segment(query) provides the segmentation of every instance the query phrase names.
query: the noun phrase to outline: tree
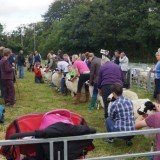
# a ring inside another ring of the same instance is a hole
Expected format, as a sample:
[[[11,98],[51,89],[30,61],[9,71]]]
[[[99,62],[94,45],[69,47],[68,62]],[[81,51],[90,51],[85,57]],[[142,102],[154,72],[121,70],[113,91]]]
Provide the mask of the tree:
[[[85,3],[86,3],[90,0],[56,0],[56,1],[52,3],[49,7],[48,11],[43,15],[44,21],[48,23],[48,24],[52,24],[51,23],[57,20],[59,21],[63,19],[66,14],[69,14],[69,11],[75,7],[75,6]]]

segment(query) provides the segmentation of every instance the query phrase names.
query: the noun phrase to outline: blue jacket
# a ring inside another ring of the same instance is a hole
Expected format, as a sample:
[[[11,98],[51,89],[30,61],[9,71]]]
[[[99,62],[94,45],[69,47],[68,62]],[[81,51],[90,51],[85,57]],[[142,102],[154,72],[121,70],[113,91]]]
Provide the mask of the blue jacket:
[[[155,67],[154,72],[155,70],[155,75],[156,79],[160,79],[160,61],[158,61]]]

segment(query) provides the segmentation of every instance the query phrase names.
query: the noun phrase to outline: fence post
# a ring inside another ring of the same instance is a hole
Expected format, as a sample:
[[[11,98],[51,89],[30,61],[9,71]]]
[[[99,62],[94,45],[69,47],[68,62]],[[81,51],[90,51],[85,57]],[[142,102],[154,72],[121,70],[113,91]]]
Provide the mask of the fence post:
[[[54,153],[53,141],[51,141],[50,143],[49,141],[50,154],[50,160],[54,160],[54,155],[53,157]]]
[[[137,75],[137,84],[138,82],[137,86],[138,84],[138,88],[139,90],[141,86],[140,81],[141,79],[140,74],[140,70],[136,69]]]
[[[151,72],[148,72],[147,77],[147,91],[149,92],[151,89]]]
[[[132,84],[132,77],[133,79],[132,74],[133,70],[131,68],[130,70],[130,87]]]
[[[67,141],[64,141],[64,160],[68,160],[68,154]]]

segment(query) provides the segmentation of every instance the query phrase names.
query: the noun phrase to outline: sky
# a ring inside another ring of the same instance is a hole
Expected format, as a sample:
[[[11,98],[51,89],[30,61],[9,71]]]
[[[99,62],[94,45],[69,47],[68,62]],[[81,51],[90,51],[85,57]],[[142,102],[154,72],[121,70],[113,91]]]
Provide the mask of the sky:
[[[0,15],[0,22],[3,26],[4,24],[4,31],[6,32],[10,32],[15,29],[22,24],[27,24],[41,21],[42,19],[41,15],[42,15],[48,11],[49,5],[55,0],[0,0],[1,4]]]

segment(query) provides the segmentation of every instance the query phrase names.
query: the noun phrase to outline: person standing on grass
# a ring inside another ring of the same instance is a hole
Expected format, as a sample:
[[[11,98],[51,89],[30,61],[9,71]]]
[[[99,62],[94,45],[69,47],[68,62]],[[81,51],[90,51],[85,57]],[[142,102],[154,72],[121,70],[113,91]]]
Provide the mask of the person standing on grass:
[[[118,50],[115,50],[114,55],[114,63],[118,65],[119,65],[120,61],[119,63],[120,53]]]
[[[73,68],[74,66],[76,73],[75,75],[71,80],[72,83],[77,77],[79,77],[77,89],[77,92],[75,100],[75,101],[72,103],[76,105],[80,103],[81,93],[82,88],[84,84],[85,84],[85,94],[85,101],[83,101],[84,103],[89,101],[90,96],[89,93],[89,86],[87,85],[84,83],[89,80],[90,75],[90,71],[86,63],[85,62],[80,60],[78,56],[79,55],[72,55]]]
[[[4,88],[3,83],[1,79],[1,72],[0,74],[0,89],[1,93],[0,97],[3,98],[4,96]],[[3,55],[4,46],[3,48],[1,45],[0,50],[0,61],[2,59]]]
[[[122,86],[123,84],[123,79],[122,72],[120,68],[116,63],[115,65],[112,61],[111,63],[109,59],[107,56],[107,54],[105,58],[105,63],[100,67],[98,81],[98,86],[99,94],[103,96],[102,97],[104,104],[104,117],[107,118],[108,116],[108,105],[110,101],[109,102],[108,97],[111,93],[111,85],[117,83],[121,84]]]
[[[37,63],[41,63],[41,55],[39,54],[37,50],[34,52],[34,60],[33,61],[34,65]]]
[[[153,98],[155,98],[158,103],[160,103],[160,51],[158,51],[157,53],[156,51],[155,57],[156,55],[157,62],[155,67],[153,68],[151,68],[150,72],[156,73],[155,74],[155,87],[154,91]]]
[[[57,67],[57,65],[55,61],[56,57],[55,56],[54,51],[50,51],[47,56],[48,62],[45,72],[50,71],[48,70],[54,71]]]
[[[89,105],[89,110],[94,110],[95,104],[97,99],[98,91],[97,83],[98,81],[98,75],[101,64],[101,59],[97,57],[92,53],[88,53],[86,56],[86,58],[90,63],[91,61],[90,72],[89,86],[93,86],[93,93],[91,98],[90,107]]]
[[[19,73],[19,78],[23,79],[24,77],[24,69],[25,59],[23,54],[23,50],[20,50],[19,54],[17,58],[17,61]]]
[[[4,88],[4,98],[5,104],[6,106],[10,106],[14,107],[15,101],[15,91],[13,79],[14,77],[14,73],[15,67],[12,66],[8,60],[9,57],[11,53],[11,50],[7,48],[6,47],[3,51],[3,57],[0,61],[0,68],[1,74],[1,78]]]
[[[129,60],[125,53],[123,52],[121,52],[120,55],[119,61],[119,65],[121,68],[123,76],[124,83],[123,85],[125,88],[128,84],[127,83],[127,75],[129,68],[128,63],[129,65]]]

